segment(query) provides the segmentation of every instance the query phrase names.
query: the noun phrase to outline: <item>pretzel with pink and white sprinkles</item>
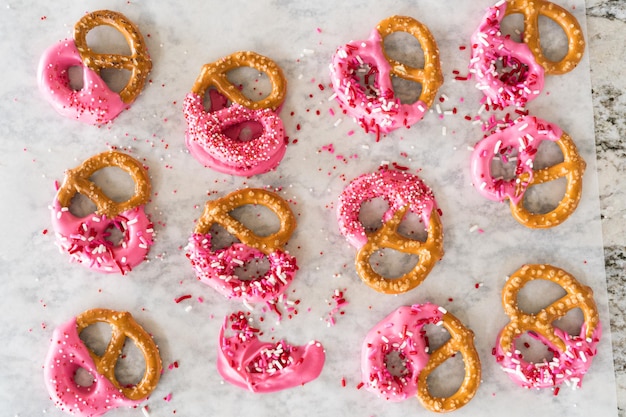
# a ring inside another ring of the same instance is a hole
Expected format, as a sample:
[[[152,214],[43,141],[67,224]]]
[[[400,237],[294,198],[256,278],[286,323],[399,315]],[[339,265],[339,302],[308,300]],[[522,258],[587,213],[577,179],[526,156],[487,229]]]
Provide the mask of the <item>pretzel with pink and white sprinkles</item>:
[[[336,99],[344,110],[349,114],[368,132],[374,132],[377,136],[381,133],[388,133],[403,126],[407,128],[421,120],[433,102],[437,91],[443,82],[438,48],[433,36],[426,26],[413,18],[404,16],[392,16],[380,22],[372,32],[368,40],[351,42],[338,48],[334,54],[330,66],[331,79]],[[425,63],[423,68],[414,68],[390,58],[385,51],[383,41],[388,35],[400,31],[407,32],[418,40],[424,53]],[[399,98],[395,94],[392,82],[392,76],[420,83],[422,88],[420,96],[416,102],[408,104],[401,103]],[[370,68],[364,76],[365,83],[370,86],[365,90],[360,84],[360,69],[367,64]],[[369,77],[374,79],[374,83],[369,83]]]
[[[355,266],[358,274],[365,283],[377,291],[389,294],[396,294],[408,291],[419,285],[443,256],[443,231],[435,199],[431,189],[417,176],[404,172],[382,168],[375,172],[362,175],[350,182],[338,198],[337,214],[340,231],[352,246],[358,249],[355,261]],[[370,257],[382,248],[386,248],[417,255],[419,260],[412,270],[398,278],[387,278],[376,272],[370,263]],[[381,228],[374,232],[367,232],[359,219],[359,214],[363,203],[381,197],[390,204],[389,210],[383,215]],[[398,233],[398,227],[409,210],[419,216],[428,234],[425,242],[405,237]]]
[[[283,248],[296,226],[295,218],[288,204],[275,193],[261,189],[241,189],[216,200],[208,201],[193,233],[189,239],[186,256],[190,261],[198,279],[216,290],[228,298],[240,299],[246,302],[268,302],[277,299],[291,283],[297,269],[296,259]],[[235,209],[248,204],[259,204],[265,206],[278,216],[281,225],[278,231],[268,236],[259,236],[228,213]],[[248,280],[241,279],[236,273],[236,269],[255,259],[266,257],[269,263],[269,269],[264,275]],[[220,225],[241,242],[213,251],[210,230],[213,224]]]
[[[94,156],[86,160],[78,167],[66,171],[65,180],[59,189],[51,207],[52,215],[52,223],[60,250],[70,256],[70,260],[99,272],[126,274],[144,260],[153,242],[153,227],[144,210],[144,205],[149,201],[151,186],[147,171],[140,162],[126,154],[115,151],[109,151]],[[89,179],[96,171],[109,166],[115,166],[125,171],[133,178],[135,185],[135,195],[126,201],[118,203],[106,196],[102,190]],[[96,205],[97,211],[84,217],[75,216],[70,210],[71,200],[77,194],[81,194],[90,199]],[[116,229],[124,235],[120,243],[114,242],[108,239],[111,229]]]

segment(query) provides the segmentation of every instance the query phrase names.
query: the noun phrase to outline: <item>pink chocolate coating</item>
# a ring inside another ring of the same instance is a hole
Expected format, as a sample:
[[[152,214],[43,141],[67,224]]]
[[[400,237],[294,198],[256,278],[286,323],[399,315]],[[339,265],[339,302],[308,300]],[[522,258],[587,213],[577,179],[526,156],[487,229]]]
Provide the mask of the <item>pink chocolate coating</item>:
[[[341,233],[346,237],[350,244],[359,249],[367,243],[367,237],[364,227],[358,218],[363,203],[380,197],[386,200],[390,206],[383,216],[382,222],[387,222],[400,209],[408,205],[411,212],[420,216],[426,228],[429,223],[432,210],[437,208],[433,193],[429,187],[425,185],[421,179],[415,175],[404,172],[385,169],[381,169],[375,172],[362,175],[351,181],[339,197],[337,210],[338,222]]]
[[[496,360],[511,379],[519,385],[526,388],[546,388],[555,387],[563,383],[577,388],[581,387],[583,377],[587,372],[597,351],[597,345],[601,336],[601,326],[599,322],[590,339],[583,336],[587,334],[586,326],[583,324],[579,335],[571,336],[559,328],[554,328],[556,335],[566,344],[566,351],[561,351],[543,336],[535,333],[528,333],[548,347],[553,354],[552,359],[537,363],[526,362],[518,349],[512,352],[503,350],[500,341],[500,335],[497,340],[495,351]]]
[[[67,39],[55,44],[46,50],[40,60],[38,70],[38,80],[39,88],[46,100],[50,102],[57,111],[63,116],[93,125],[103,124],[115,118],[123,110],[128,107],[121,99],[119,94],[109,89],[98,73],[84,65],[73,40]],[[70,86],[69,67],[82,67],[83,77],[83,89],[76,91]]]
[[[198,279],[211,287],[228,298],[240,299],[250,302],[258,302],[275,300],[286,290],[293,280],[297,268],[296,259],[284,251],[278,250],[271,252],[267,257],[269,264],[269,269],[264,275],[250,280],[239,279],[234,270],[252,260],[262,258],[266,256],[260,251],[241,243],[236,243],[226,248],[213,251],[211,247],[211,235],[194,233],[190,238],[187,248],[187,256],[191,263]]]
[[[215,110],[215,104],[211,112],[205,111],[202,97],[190,91],[185,98],[183,106],[184,115],[187,122],[186,139],[186,145],[194,157],[203,164],[219,172],[233,175],[248,176],[264,173],[276,167],[282,159],[286,150],[286,143],[282,121],[275,111],[268,109],[251,110],[237,103],[233,103],[229,106]],[[248,141],[233,139],[225,133],[228,129],[241,124],[249,123],[251,121],[259,123],[262,127],[261,135]]]
[[[144,260],[153,242],[153,232],[152,225],[144,211],[145,207],[141,206],[122,212],[112,220],[103,215],[93,214],[82,218],[74,216],[67,207],[63,207],[55,197],[52,207],[52,223],[61,251],[69,254],[71,260],[99,272],[125,274]],[[123,233],[123,239],[118,246],[106,238],[112,228],[116,228]]]
[[[472,47],[472,55],[469,67],[477,82],[477,87],[494,103],[504,107],[512,105],[523,107],[541,93],[544,83],[544,68],[537,63],[530,49],[525,43],[517,42],[502,34],[500,28],[501,22],[505,15],[507,2],[503,0],[498,2],[495,6],[488,9],[479,26],[471,37]],[[507,73],[497,69],[496,64],[501,59],[503,67],[510,69]]]
[[[396,403],[416,396],[418,376],[429,360],[428,345],[423,327],[428,324],[436,324],[441,322],[443,314],[438,306],[430,303],[425,304],[399,307],[369,331],[362,345],[361,366],[363,382],[367,390]],[[400,372],[391,373],[386,363],[387,357],[391,352],[397,352],[404,363],[405,369]]]
[[[45,383],[51,398],[59,409],[73,415],[83,417],[95,417],[100,416],[113,409],[125,406],[129,407],[139,404],[143,400],[132,400],[128,398],[105,377],[98,372],[87,348],[78,335],[76,317],[55,329],[45,363],[44,370]],[[94,378],[94,382],[88,387],[78,385],[75,381],[75,373],[79,368],[83,368]]]
[[[262,342],[257,337],[258,330],[250,326],[243,312],[237,312],[227,317],[220,331],[217,367],[220,374],[229,383],[256,393],[269,393],[303,385],[317,378],[321,373],[325,360],[325,350],[319,342],[313,341],[304,346],[292,346],[281,340],[275,344]],[[228,337],[224,335],[227,327],[236,332],[234,336]]]
[[[486,198],[495,201],[503,201],[508,198],[516,204],[522,199],[527,187],[533,176],[533,162],[541,141],[548,140],[555,142],[561,137],[562,131],[558,126],[533,116],[522,116],[512,125],[500,130],[476,143],[471,158],[471,174],[474,187]],[[491,171],[491,163],[494,158],[505,156],[513,149],[518,149],[515,177],[509,180],[501,178],[493,178]],[[523,172],[529,175],[528,182],[520,182],[519,177]]]
[[[332,58],[330,70],[332,84],[337,100],[343,109],[357,121],[367,132],[388,133],[403,126],[408,127],[420,121],[428,108],[427,104],[420,100],[410,104],[402,104],[395,95],[390,74],[391,66],[384,55],[382,39],[378,30],[374,29],[367,41],[354,41],[338,48]],[[365,65],[370,65],[370,70],[364,78],[374,77],[374,84],[369,88],[375,90],[374,94],[368,94],[360,84],[357,71]]]

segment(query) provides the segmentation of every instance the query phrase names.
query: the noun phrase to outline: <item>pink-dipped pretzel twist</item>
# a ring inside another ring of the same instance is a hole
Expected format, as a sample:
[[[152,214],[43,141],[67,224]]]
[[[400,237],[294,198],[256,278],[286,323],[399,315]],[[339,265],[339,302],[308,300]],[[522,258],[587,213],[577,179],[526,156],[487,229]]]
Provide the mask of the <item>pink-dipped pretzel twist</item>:
[[[510,276],[502,291],[502,302],[504,309],[510,320],[498,335],[494,352],[497,361],[513,381],[525,388],[546,388],[555,387],[566,381],[573,383],[575,387],[580,387],[583,377],[587,372],[597,352],[597,345],[601,336],[601,325],[592,289],[581,284],[570,274],[564,270],[550,265],[540,264],[530,264],[522,267]],[[553,282],[565,290],[565,295],[534,314],[525,312],[520,309],[517,301],[519,293],[525,285],[535,280],[544,280]],[[519,350],[515,348],[515,342],[523,333],[527,333],[547,346],[553,353],[553,358],[539,363],[532,363],[525,360]],[[554,322],[566,315],[569,310],[580,308],[583,314],[583,322],[579,335],[571,335],[555,326]]]
[[[187,256],[199,280],[215,289],[226,297],[255,302],[276,300],[291,283],[297,269],[296,259],[287,252],[284,247],[296,227],[295,218],[288,204],[275,193],[261,189],[241,189],[216,200],[208,201],[191,237],[187,249]],[[260,236],[229,214],[232,210],[250,204],[258,204],[268,208],[277,216],[280,222],[280,229],[268,236]],[[250,280],[243,280],[238,277],[235,270],[253,259],[267,257],[269,268],[265,274]],[[240,241],[224,249],[212,250],[210,229],[213,224],[220,225],[229,233],[236,237]]]
[[[70,255],[70,259],[99,272],[126,274],[134,267],[143,261],[153,243],[153,227],[144,210],[144,205],[149,201],[151,186],[150,181],[146,170],[140,162],[128,155],[117,151],[110,151],[93,156],[74,169],[67,170],[63,184],[59,189],[51,207],[53,228],[56,232],[57,242],[61,250]],[[105,194],[90,178],[97,171],[107,167],[119,167],[131,176],[135,185],[135,194],[126,201],[116,202]],[[96,212],[84,217],[79,217],[70,212],[71,199],[77,194],[84,195],[96,205]],[[107,239],[112,229],[117,229],[123,234],[122,241],[118,244]]]
[[[358,274],[365,283],[377,291],[389,294],[397,294],[411,290],[422,282],[443,255],[443,230],[433,193],[427,185],[417,176],[409,173],[384,168],[372,173],[364,174],[350,182],[338,199],[337,214],[340,231],[358,251],[355,260],[355,266]],[[405,253],[418,255],[419,260],[412,270],[397,278],[387,278],[376,272],[370,263],[370,257],[383,248],[388,248]],[[389,210],[383,215],[381,228],[374,232],[366,232],[359,218],[362,203],[381,197],[390,204]],[[425,242],[403,236],[397,231],[408,210],[419,216],[428,234]]]
[[[372,32],[369,39],[364,41],[353,41],[337,49],[332,58],[330,69],[332,84],[337,100],[344,110],[354,117],[366,132],[388,133],[403,126],[408,127],[420,121],[433,102],[437,91],[443,82],[437,44],[428,28],[420,22],[408,16],[392,16],[380,22]],[[383,42],[386,37],[398,31],[407,32],[418,40],[424,53],[425,64],[423,68],[414,68],[390,58],[385,51]],[[395,94],[392,82],[392,76],[419,83],[422,88],[420,96],[416,102],[404,105]],[[361,87],[358,72],[363,65],[371,66],[365,77],[365,84],[369,84],[369,77],[374,78],[373,88],[367,91]]]
[[[103,309],[93,309],[83,313],[55,329],[44,367],[44,377],[51,398],[60,409],[76,416],[87,417],[98,417],[115,408],[135,406],[147,398],[157,385],[161,375],[162,365],[158,348],[152,338],[134,319],[130,313]],[[115,368],[127,338],[131,339],[142,354],[145,365],[145,369],[141,379],[136,385],[128,386],[120,384],[115,375]],[[87,327],[98,322],[110,323],[112,332],[110,342],[102,355],[96,354],[93,350],[86,346],[79,336]],[[75,373],[81,367],[94,377],[93,384],[87,387],[78,385],[75,379]]]

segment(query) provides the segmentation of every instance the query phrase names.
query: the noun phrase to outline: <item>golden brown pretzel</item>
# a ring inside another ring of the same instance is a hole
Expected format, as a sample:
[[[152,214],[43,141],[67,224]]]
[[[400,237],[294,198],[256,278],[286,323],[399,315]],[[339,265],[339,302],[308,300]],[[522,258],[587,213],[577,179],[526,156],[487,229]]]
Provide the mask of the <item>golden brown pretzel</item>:
[[[548,228],[556,226],[565,221],[575,210],[580,200],[582,191],[582,178],[587,164],[578,153],[575,144],[569,135],[563,132],[557,143],[564,157],[564,161],[556,165],[538,170],[533,172],[532,181],[529,182],[528,187],[552,181],[562,177],[566,177],[567,185],[565,194],[557,207],[548,213],[542,214],[530,213],[524,206],[523,198],[517,204],[510,200],[510,206],[512,214],[517,221],[530,228]],[[528,173],[524,173],[519,176],[520,182],[528,182],[529,177]]]
[[[585,47],[585,40],[579,23],[573,15],[563,8],[551,2],[544,0],[508,0],[505,16],[510,14],[521,13],[524,17],[523,41],[528,45],[536,60],[545,70],[546,74],[556,75],[566,73],[575,68],[582,58]],[[557,62],[551,61],[544,55],[541,47],[538,20],[541,15],[545,16],[558,24],[565,33],[568,39],[568,51],[564,58]]]
[[[502,303],[506,314],[510,317],[510,321],[502,330],[499,343],[506,352],[514,350],[513,344],[516,338],[527,332],[533,332],[544,337],[562,352],[567,350],[565,342],[555,334],[554,321],[566,315],[569,310],[580,308],[583,314],[586,331],[584,338],[591,338],[596,328],[599,324],[599,316],[591,288],[582,285],[571,275],[562,269],[549,265],[530,264],[524,266],[510,276],[502,291]],[[537,279],[546,280],[556,283],[566,291],[566,295],[535,314],[525,313],[519,309],[517,301],[519,291],[529,282]]]
[[[367,234],[367,243],[357,252],[355,264],[357,273],[367,285],[380,292],[388,294],[397,294],[406,292],[416,287],[423,281],[434,266],[443,256],[443,230],[440,218],[436,210],[432,210],[427,231],[428,236],[425,242],[407,238],[399,234],[397,230],[407,211],[408,205],[396,212],[391,219],[383,224],[381,228],[375,232]],[[417,255],[419,259],[414,268],[399,278],[387,278],[377,273],[370,264],[370,257],[382,248],[388,248],[405,253]]]
[[[67,170],[64,182],[57,194],[57,198],[62,207],[69,207],[74,196],[79,193],[89,198],[97,207],[96,213],[104,215],[111,219],[122,212],[147,203],[150,195],[151,185],[147,172],[140,162],[126,154],[114,151],[109,151],[91,157],[75,168]],[[103,168],[112,166],[119,167],[128,173],[132,178],[135,184],[135,195],[126,201],[118,203],[107,197],[101,189],[90,180],[91,175]]]
[[[129,399],[138,400],[146,398],[155,388],[160,378],[162,366],[158,348],[150,335],[135,321],[130,313],[103,309],[93,309],[80,314],[76,319],[78,335],[90,325],[100,322],[108,323],[111,327],[112,332],[111,339],[104,353],[100,356],[87,347],[90,355],[94,361],[98,373],[104,376]],[[143,355],[145,363],[145,371],[141,380],[137,385],[130,387],[121,385],[115,375],[115,366],[121,354],[126,338],[130,338]]]
[[[152,65],[143,37],[135,24],[130,21],[121,13],[108,10],[101,10],[87,14],[76,23],[74,33],[75,44],[85,65],[99,74],[101,69],[108,68],[129,70],[131,74],[129,81],[119,94],[122,101],[127,104],[132,103],[142,90]],[[121,32],[130,47],[131,55],[105,54],[95,53],[87,44],[87,35],[89,31],[100,25],[110,26]]]
[[[392,16],[383,20],[377,25],[377,29],[383,39],[393,33],[401,31],[408,33],[418,40],[423,51],[425,60],[424,68],[414,68],[390,58],[385,51],[384,44],[382,49],[385,57],[391,66],[391,74],[397,77],[419,83],[422,87],[421,93],[419,99],[424,102],[430,107],[434,101],[438,88],[443,84],[443,77],[439,57],[439,50],[434,38],[428,28],[420,22],[408,16]]]
[[[265,108],[275,110],[280,107],[285,98],[287,81],[280,67],[269,58],[250,51],[239,51],[212,63],[204,65],[192,88],[192,92],[202,97],[210,87],[215,87],[217,91],[231,101],[254,110]],[[253,100],[245,96],[240,89],[229,80],[227,76],[228,72],[241,67],[251,67],[267,75],[272,85],[272,90],[268,96],[260,100]]]
[[[450,339],[432,353],[427,363],[420,373],[418,379],[418,399],[425,408],[437,412],[446,412],[453,411],[467,404],[475,395],[481,380],[481,366],[480,359],[474,345],[474,333],[463,325],[454,315],[447,312],[442,316],[442,325],[449,331]],[[438,367],[457,353],[461,353],[465,367],[465,374],[462,384],[456,392],[449,397],[435,397],[430,394],[427,382],[428,376]]]
[[[196,226],[195,233],[207,234],[213,224],[218,224],[246,245],[257,249],[267,255],[283,246],[291,236],[296,226],[296,220],[287,202],[275,193],[266,190],[249,188],[235,191],[217,200],[207,201],[203,213]],[[278,217],[281,226],[278,231],[268,236],[259,236],[229,214],[233,209],[250,204],[259,204],[269,209]]]

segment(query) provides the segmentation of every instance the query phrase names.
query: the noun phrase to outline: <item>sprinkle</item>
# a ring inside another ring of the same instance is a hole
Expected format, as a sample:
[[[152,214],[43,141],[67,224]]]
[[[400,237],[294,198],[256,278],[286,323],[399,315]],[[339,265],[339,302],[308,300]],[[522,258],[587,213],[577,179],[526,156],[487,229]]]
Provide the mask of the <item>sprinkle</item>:
[[[175,303],[177,303],[177,304],[184,300],[188,299],[192,297],[190,294],[186,294],[174,299]]]

